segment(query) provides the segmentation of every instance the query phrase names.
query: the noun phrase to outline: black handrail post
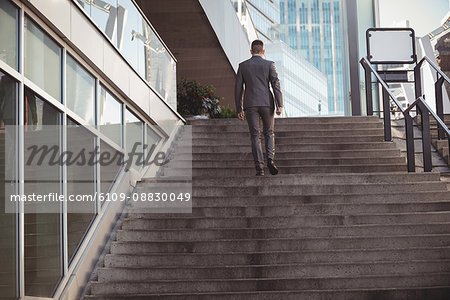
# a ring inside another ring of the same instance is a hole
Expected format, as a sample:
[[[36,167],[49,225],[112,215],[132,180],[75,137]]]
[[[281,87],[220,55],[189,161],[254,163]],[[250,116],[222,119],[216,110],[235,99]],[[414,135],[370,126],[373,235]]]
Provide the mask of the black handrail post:
[[[413,121],[411,116],[410,116],[408,112],[405,116],[406,139],[407,159],[408,168],[408,172],[415,172],[415,157],[414,132]]]
[[[421,67],[423,63],[423,60],[421,60],[414,68],[414,79],[415,95],[415,99],[416,99],[422,96],[422,86],[421,71]],[[417,108],[418,112],[422,115],[421,107],[417,106]]]
[[[366,105],[367,115],[369,116],[373,116],[373,106],[372,87],[372,80],[371,73],[366,64],[364,63],[362,64],[365,72],[365,79],[366,99]]]
[[[423,156],[424,172],[431,172],[432,168],[431,147],[431,136],[430,132],[429,113],[425,106],[424,108],[423,103],[419,103],[417,107],[420,108],[421,113],[422,125],[422,138]]]
[[[384,87],[383,89],[383,103],[384,131],[385,141],[392,141],[391,125],[390,104],[390,96],[388,92]]]
[[[435,88],[436,108],[436,113],[442,121],[444,121],[443,104],[443,95],[442,90],[444,81],[444,77],[440,76],[440,77],[435,83]],[[445,138],[445,135],[444,130],[438,123],[438,139],[440,140]]]

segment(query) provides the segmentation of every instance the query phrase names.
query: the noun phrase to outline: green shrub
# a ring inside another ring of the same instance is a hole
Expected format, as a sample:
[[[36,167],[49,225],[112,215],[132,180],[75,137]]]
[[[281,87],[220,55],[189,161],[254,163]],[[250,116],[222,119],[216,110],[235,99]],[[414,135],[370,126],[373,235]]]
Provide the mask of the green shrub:
[[[213,118],[237,118],[238,116],[237,111],[234,109],[230,108],[229,104],[226,106],[228,107],[220,106],[220,110],[219,113],[216,114],[211,116]]]
[[[220,113],[220,101],[224,98],[218,97],[215,93],[215,88],[212,86],[202,86],[198,81],[188,81],[184,79],[177,85],[177,102],[178,112],[184,117],[195,115],[208,115],[211,117]]]

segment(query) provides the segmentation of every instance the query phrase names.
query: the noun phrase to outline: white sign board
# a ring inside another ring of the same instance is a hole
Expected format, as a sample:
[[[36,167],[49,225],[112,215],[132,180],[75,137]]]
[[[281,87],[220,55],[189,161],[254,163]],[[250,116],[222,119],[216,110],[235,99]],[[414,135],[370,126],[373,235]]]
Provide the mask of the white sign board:
[[[367,30],[366,34],[367,42],[367,56],[370,62],[376,64],[411,64],[416,62],[415,43],[415,37],[414,30],[410,28],[372,28]]]

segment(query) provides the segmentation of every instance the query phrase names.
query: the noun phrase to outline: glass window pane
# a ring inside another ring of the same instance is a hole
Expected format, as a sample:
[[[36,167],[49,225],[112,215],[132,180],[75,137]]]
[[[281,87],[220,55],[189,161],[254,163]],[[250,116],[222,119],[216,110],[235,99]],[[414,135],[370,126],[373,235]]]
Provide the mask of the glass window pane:
[[[24,46],[25,44],[24,55],[24,66],[25,76],[32,81],[57,100],[61,100],[61,47],[38,27],[38,26],[26,16],[25,21]]]
[[[24,146],[25,150],[24,157],[24,175],[25,179],[24,186],[25,195],[38,195],[42,197],[52,193],[61,194],[61,166],[57,164],[51,165],[53,155],[58,158],[60,154],[61,126],[61,116],[60,112],[29,89],[25,87],[24,96],[24,112],[25,128]],[[62,275],[61,268],[61,227],[60,217],[61,210],[59,201],[48,202],[25,202],[25,293],[30,296],[51,297]],[[40,164],[36,156],[30,161],[32,154],[31,150],[34,145],[38,149],[47,146],[51,153],[45,156]]]
[[[156,130],[151,126],[147,125],[146,135],[147,139],[146,141],[147,149],[146,149],[148,154],[149,150],[150,152],[153,145],[154,145],[156,149],[157,144],[158,145],[162,138],[161,136],[157,134]]]
[[[78,154],[85,153],[84,157],[87,158],[87,153],[95,151],[95,136],[89,131],[68,118],[67,135],[67,142],[70,158],[68,155],[67,170],[67,196],[70,197],[92,197],[94,200],[95,186],[95,166],[88,163]],[[71,261],[77,249],[96,214],[96,202],[87,200],[89,198],[83,198],[87,201],[71,201],[67,202],[67,213],[68,251],[69,262]]]
[[[0,146],[3,151],[0,154],[0,176],[1,180],[0,199],[0,222],[2,230],[0,230],[0,264],[2,269],[0,279],[0,295],[7,298],[15,298],[16,276],[16,214],[12,213],[5,213],[5,197],[16,193],[16,183],[17,179],[15,170],[16,162],[15,158],[17,137],[15,131],[15,125],[17,125],[17,113],[16,109],[17,95],[17,84],[11,77],[0,72]]]
[[[69,55],[67,55],[66,62],[67,66],[66,71],[66,87],[67,107],[88,122],[93,125],[95,124],[95,79],[79,64]]]
[[[90,7],[90,16],[103,32],[112,40],[115,45],[117,36],[116,24],[118,23],[118,19],[124,18],[123,11],[117,9],[117,0],[91,0],[89,4],[85,4],[85,9]],[[84,0],[81,1],[87,3],[90,1]]]
[[[100,86],[99,113],[99,128],[102,133],[109,138],[121,146],[122,134],[122,104],[117,100],[102,86]]]
[[[0,1],[0,59],[7,63],[9,65],[17,70],[18,68],[18,8],[9,1],[7,0],[5,1]]]
[[[132,112],[127,109],[125,114],[126,132],[126,151],[129,155],[134,151],[133,157],[133,161],[132,168],[138,169],[143,166],[138,164],[143,162],[143,157],[142,159],[143,151],[143,122],[136,117]]]
[[[107,193],[115,182],[117,176],[122,167],[123,157],[122,153],[117,151],[105,142],[101,141],[100,146],[100,155],[106,157],[104,162],[100,162],[101,193]]]
[[[125,21],[118,23],[118,33],[117,46],[120,51],[124,56],[129,63],[137,70],[139,65],[139,54],[143,55],[143,47],[139,47],[143,44],[139,41],[141,40],[142,26],[142,18],[139,12],[131,0],[118,0],[118,11],[127,17],[122,19]]]

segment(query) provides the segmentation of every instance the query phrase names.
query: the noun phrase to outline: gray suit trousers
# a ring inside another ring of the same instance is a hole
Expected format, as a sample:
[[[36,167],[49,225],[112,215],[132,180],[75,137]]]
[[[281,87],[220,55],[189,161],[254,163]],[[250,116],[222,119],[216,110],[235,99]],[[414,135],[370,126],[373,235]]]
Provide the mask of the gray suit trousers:
[[[263,134],[265,139],[266,151],[268,159],[273,159],[275,150],[274,133],[274,108],[269,106],[257,106],[253,107],[249,107],[245,109],[245,114],[248,124],[251,137],[252,148],[252,152],[256,168],[264,168],[264,160],[260,136],[260,119],[262,120],[263,128]]]

